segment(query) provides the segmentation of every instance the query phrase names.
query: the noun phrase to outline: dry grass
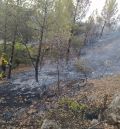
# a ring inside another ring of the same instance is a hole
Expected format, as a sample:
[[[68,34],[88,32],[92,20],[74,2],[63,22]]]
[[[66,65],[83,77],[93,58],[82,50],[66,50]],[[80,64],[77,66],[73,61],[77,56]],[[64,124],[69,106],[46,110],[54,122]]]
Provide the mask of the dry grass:
[[[120,75],[116,75],[118,76],[111,76],[105,77],[101,79],[97,80],[99,79],[91,80],[89,80],[89,82],[94,84],[94,85],[91,90],[90,92],[90,96],[92,96],[96,99],[102,100],[101,99],[106,95],[107,95],[112,99],[113,96],[120,93]]]
[[[18,67],[14,69],[13,69],[12,73],[14,74],[15,73],[26,72],[32,69],[32,66],[28,65],[20,64],[22,65],[18,65],[20,66]]]
[[[69,97],[74,100],[80,102],[82,102],[88,105],[89,108],[91,108],[91,110],[94,110],[94,108],[101,107],[101,105],[103,105],[104,98],[107,94],[108,96],[107,106],[109,105],[115,94],[120,93],[120,75],[115,75],[117,76],[110,76],[99,79],[90,79],[88,80],[88,84],[84,87],[80,88],[80,90],[76,89],[76,87],[74,87],[74,82],[75,84],[78,82],[74,81],[71,81],[66,84],[64,84],[64,81],[61,85],[61,90],[62,92],[61,97]],[[58,105],[57,100],[58,102],[57,98],[45,98],[45,100],[43,100],[43,103],[52,105],[54,111],[58,111],[53,113],[55,114],[54,120],[56,117],[60,118],[61,113],[61,111],[59,115],[58,109]],[[71,123],[77,129],[80,127],[82,120],[80,123],[80,120],[77,118],[73,120],[69,119],[73,117],[69,116],[71,117],[66,120],[67,119],[65,119],[62,124],[65,125],[66,125],[66,122]],[[105,123],[106,124],[102,124],[99,126],[95,128],[97,129],[114,129],[114,127],[110,126]],[[30,67],[23,67],[15,71],[19,72],[29,70],[32,68]],[[29,121],[28,123],[30,122],[29,119],[32,120],[32,115],[30,115],[30,118],[27,116],[26,115],[26,112],[24,116],[24,114],[20,117],[23,119],[25,115],[25,119]],[[87,120],[89,121],[82,121],[85,122],[84,125],[84,126],[88,126],[88,127],[92,126],[91,121]],[[33,107],[29,109],[28,110],[29,113],[33,112],[34,107],[36,107],[33,103]],[[62,120],[67,117],[63,116],[62,118]],[[40,104],[40,102],[35,102],[38,104]],[[78,124],[78,128],[76,124],[76,122]],[[70,115],[69,112],[65,112],[67,113]],[[59,120],[60,122],[61,124],[61,120]],[[50,107],[48,106],[47,106],[48,108]],[[73,128],[72,126],[71,129]],[[63,83],[63,87],[62,85]],[[38,110],[37,108],[36,110]],[[79,122],[77,121],[79,120]],[[21,121],[23,122],[25,121]],[[37,118],[36,119],[37,121]]]

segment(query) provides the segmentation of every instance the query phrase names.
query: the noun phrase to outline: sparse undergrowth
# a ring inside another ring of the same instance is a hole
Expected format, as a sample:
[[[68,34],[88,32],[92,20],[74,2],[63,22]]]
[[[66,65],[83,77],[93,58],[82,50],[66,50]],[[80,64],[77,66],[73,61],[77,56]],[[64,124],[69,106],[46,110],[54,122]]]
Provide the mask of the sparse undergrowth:
[[[48,97],[44,96],[42,100],[39,100],[35,102],[28,108],[22,112],[22,114],[19,119],[15,119],[21,126],[26,124],[28,125],[33,123],[35,129],[40,129],[40,127],[45,119],[51,120],[55,120],[60,125],[62,129],[87,129],[92,126],[98,122],[101,111],[105,112],[104,111],[103,108],[107,108],[111,101],[112,96],[117,92],[114,91],[120,91],[119,86],[119,76],[117,77],[107,77],[103,79],[99,80],[88,80],[88,84],[83,88],[80,89],[80,91],[76,91],[75,94],[70,97],[68,93],[72,92],[72,88],[73,84],[69,82],[67,85],[69,84],[69,86],[66,86],[62,87],[61,91],[62,91],[61,95],[59,98],[54,96],[55,97]],[[115,129],[111,126],[107,125],[107,123],[101,123],[100,125],[96,126],[96,129]],[[108,95],[107,89],[108,85],[111,90],[110,91]],[[105,97],[107,93],[107,100],[105,100]],[[111,84],[107,83],[111,80]],[[29,129],[29,127],[25,127],[25,129]],[[37,124],[38,125],[40,126],[38,128]],[[110,79],[112,78],[113,80]],[[104,117],[103,120],[104,122]],[[17,129],[19,128],[14,128]]]

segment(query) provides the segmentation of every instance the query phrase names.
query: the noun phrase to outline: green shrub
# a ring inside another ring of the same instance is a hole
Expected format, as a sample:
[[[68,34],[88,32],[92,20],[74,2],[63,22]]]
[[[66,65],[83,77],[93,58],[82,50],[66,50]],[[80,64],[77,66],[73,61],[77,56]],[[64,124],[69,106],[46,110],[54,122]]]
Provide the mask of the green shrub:
[[[31,64],[31,61],[28,55],[28,53],[25,46],[21,43],[19,43],[17,42],[15,46],[15,52],[14,63],[13,68],[14,68],[20,65],[21,64],[25,64],[26,65],[27,64]],[[29,44],[28,49],[30,53],[33,58],[35,57],[35,48],[32,48],[31,44],[30,46]]]
[[[59,102],[60,105],[65,106],[65,104],[68,108],[69,109],[73,111],[81,111],[86,110],[87,106],[84,104],[80,104],[76,101],[71,99],[65,98],[63,100],[62,98]]]
[[[16,67],[20,65],[18,64],[27,64],[28,63],[27,54],[26,50],[25,49],[24,45],[20,44],[21,43],[16,43],[15,46],[15,50],[13,64],[13,68],[17,68]]]
[[[66,98],[64,98],[60,100],[59,103],[60,105],[68,111],[70,112],[71,111],[74,115],[75,117],[79,118],[84,119],[85,112],[87,109],[87,105],[78,103],[77,101],[70,99]]]
[[[28,55],[28,53],[25,46],[21,43],[17,42],[16,42],[15,46],[15,50],[13,63],[12,67],[13,69],[17,67],[21,64],[26,64],[24,65],[28,64],[31,64],[31,61]],[[6,53],[5,52],[8,62],[11,54],[11,48],[12,50],[11,44],[7,44]],[[34,48],[30,45],[29,44],[28,48],[32,57],[35,58],[36,54],[35,56],[36,52],[36,48],[34,46]],[[3,51],[3,44],[0,44],[0,55],[2,55]]]
[[[7,76],[6,75],[4,72],[0,72],[0,79],[2,79]]]

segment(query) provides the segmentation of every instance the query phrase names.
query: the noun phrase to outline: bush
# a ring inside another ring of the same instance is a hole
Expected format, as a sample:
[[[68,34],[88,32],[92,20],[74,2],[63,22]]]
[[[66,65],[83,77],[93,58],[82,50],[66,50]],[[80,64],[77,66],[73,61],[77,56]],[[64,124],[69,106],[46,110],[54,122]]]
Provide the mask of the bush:
[[[4,72],[0,72],[0,79],[2,79],[7,76],[6,75]]]
[[[21,64],[26,64],[24,65],[31,64],[31,60],[29,58],[28,53],[25,46],[21,43],[17,42],[16,42],[15,46],[15,50],[13,64],[13,68],[12,66],[13,69],[17,67]],[[6,53],[4,54],[6,54],[8,59],[6,60],[9,60],[11,53],[11,44],[7,44],[7,45]],[[35,58],[36,49],[31,46],[30,44],[28,47],[28,48],[30,52],[32,57]],[[0,54],[4,53],[3,52],[3,44],[1,44],[0,47]]]
[[[29,60],[28,56],[25,46],[20,43],[16,43],[15,48],[15,53],[14,60],[14,64],[15,66],[19,66],[19,64],[29,64],[30,62],[30,58]]]
[[[85,110],[87,109],[87,105],[78,103],[77,101],[71,99],[65,98],[64,98],[60,100],[59,103],[61,106],[68,110],[70,110],[74,113],[75,117],[76,117],[80,116],[83,120]]]

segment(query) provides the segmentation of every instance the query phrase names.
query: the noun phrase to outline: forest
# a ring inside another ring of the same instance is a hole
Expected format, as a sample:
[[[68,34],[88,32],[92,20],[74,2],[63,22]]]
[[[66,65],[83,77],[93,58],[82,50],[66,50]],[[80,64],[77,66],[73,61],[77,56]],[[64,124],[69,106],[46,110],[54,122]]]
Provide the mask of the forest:
[[[120,112],[119,114],[120,106],[120,56],[120,2],[117,0],[103,0],[103,6],[99,0],[0,0],[0,129],[120,129]]]

